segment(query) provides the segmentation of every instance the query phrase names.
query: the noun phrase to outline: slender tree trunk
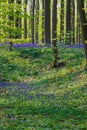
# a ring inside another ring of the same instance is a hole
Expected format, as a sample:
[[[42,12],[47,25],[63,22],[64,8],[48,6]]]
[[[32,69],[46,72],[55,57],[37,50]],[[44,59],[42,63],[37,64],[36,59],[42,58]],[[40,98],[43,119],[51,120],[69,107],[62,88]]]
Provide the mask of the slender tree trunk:
[[[42,0],[42,43],[44,43],[44,0]]]
[[[35,3],[36,7],[36,11],[35,24],[35,31],[36,43],[38,43],[38,33],[39,29],[38,31],[39,25],[39,0],[36,0],[36,5]]]
[[[32,0],[32,12],[31,25],[31,31],[32,39],[32,43],[34,43],[34,17],[35,13],[34,15],[35,4],[35,0]]]
[[[44,22],[45,20],[44,24],[45,28],[44,27],[45,31],[45,43],[47,46],[51,44],[50,30],[50,6],[51,0],[44,0],[45,4],[44,2],[45,13],[44,11],[45,15],[45,19]]]
[[[14,11],[15,10],[10,8],[12,5],[14,1],[15,0],[8,0],[9,7],[9,9],[11,12],[8,16],[9,21],[9,25],[12,26],[14,26],[14,14],[13,16],[14,12]],[[10,38],[9,45],[9,49],[11,52],[13,45],[13,43],[11,39],[15,38],[14,37],[14,35],[10,27],[9,28],[8,30],[9,34],[9,40]]]
[[[32,3],[29,1],[28,5],[29,3],[29,14],[30,18],[28,20],[28,27],[29,35],[28,36],[30,40],[28,41],[31,42],[32,42],[32,35],[31,31],[32,33],[31,23],[32,11]]]
[[[53,4],[52,15],[52,43],[53,49],[54,61],[53,66],[54,68],[58,67],[58,56],[57,43],[57,0],[53,0]]]
[[[26,16],[27,12],[27,0],[24,0],[25,7],[24,8],[24,15],[25,13],[24,20],[24,38],[27,39],[27,14]]]
[[[15,22],[15,25],[18,31],[17,32],[15,35],[15,38],[21,38],[21,29],[22,25],[20,24],[22,24],[21,20],[22,22],[21,15],[20,9],[19,11],[17,7]],[[20,0],[16,0],[16,4],[21,5],[21,1]]]
[[[77,41],[80,45],[81,41],[81,37],[80,33],[81,31],[81,27],[79,15],[78,13],[77,24]]]
[[[72,13],[71,18],[72,16],[71,21],[71,26],[72,34],[71,39],[71,43],[75,43],[75,23],[74,25],[75,21],[75,5],[74,0],[72,0],[71,5],[72,9],[71,7],[71,15]]]
[[[78,7],[80,18],[82,29],[82,37],[85,49],[86,63],[86,70],[87,68],[87,23],[86,14],[84,8],[84,0],[78,0]]]
[[[64,0],[61,0],[61,6],[60,19],[60,43],[64,43]]]
[[[66,44],[71,44],[71,0],[66,0]]]
[[[76,34],[76,42],[80,44],[81,42],[81,26],[80,17],[78,9],[78,5],[77,6],[77,21]],[[78,0],[77,3],[78,4]]]

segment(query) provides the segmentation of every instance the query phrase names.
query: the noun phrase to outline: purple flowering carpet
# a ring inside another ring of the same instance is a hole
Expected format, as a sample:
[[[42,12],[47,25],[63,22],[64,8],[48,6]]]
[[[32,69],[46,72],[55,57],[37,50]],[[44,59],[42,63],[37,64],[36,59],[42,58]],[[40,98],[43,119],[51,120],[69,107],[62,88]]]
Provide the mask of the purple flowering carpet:
[[[25,43],[15,44],[14,42],[13,46],[16,48],[24,47],[25,48],[31,47],[36,48],[43,47],[45,46],[41,46],[37,43]],[[73,48],[84,48],[84,44],[72,44],[70,45],[62,45],[64,46],[60,45],[60,46],[64,47]],[[0,43],[0,46],[7,46],[8,44],[9,43],[4,44]]]

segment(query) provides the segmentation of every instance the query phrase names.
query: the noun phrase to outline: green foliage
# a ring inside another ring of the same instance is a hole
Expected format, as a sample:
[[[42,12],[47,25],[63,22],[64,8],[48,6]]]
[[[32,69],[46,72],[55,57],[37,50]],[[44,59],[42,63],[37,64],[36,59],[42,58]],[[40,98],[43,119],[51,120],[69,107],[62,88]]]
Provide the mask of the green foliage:
[[[9,5],[7,0],[4,1],[1,1],[0,10],[1,14],[0,12],[0,42],[5,42],[7,40],[12,41],[13,38],[15,41],[14,37],[15,39],[15,36],[20,35],[22,35],[23,29],[21,28],[16,26],[16,19],[24,18],[28,18],[31,17],[27,14],[25,14],[24,10],[22,8],[23,4],[22,6],[21,1],[19,5],[19,3],[11,2]],[[17,23],[18,25],[19,26],[19,23]],[[10,39],[7,38],[10,37]]]
[[[17,44],[24,43],[28,43],[31,39],[32,38],[22,39],[24,38],[20,39],[13,39],[15,38],[7,39],[9,38],[5,39],[5,42],[13,41],[12,42]]]
[[[29,57],[36,58],[40,57],[41,55],[41,50],[31,48],[29,51],[29,49],[23,50],[20,52],[20,57],[29,58]]]

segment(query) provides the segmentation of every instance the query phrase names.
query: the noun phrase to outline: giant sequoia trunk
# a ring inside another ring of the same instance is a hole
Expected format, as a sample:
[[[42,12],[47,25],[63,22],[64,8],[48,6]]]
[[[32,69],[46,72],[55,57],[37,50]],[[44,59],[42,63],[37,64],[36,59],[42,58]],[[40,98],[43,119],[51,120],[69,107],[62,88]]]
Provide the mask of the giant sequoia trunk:
[[[85,49],[86,61],[86,70],[87,68],[87,21],[85,12],[84,7],[84,0],[78,0],[78,9],[80,17],[81,24],[82,28],[82,37]]]
[[[50,6],[51,0],[44,0],[45,4],[44,2],[45,10],[45,14],[44,12],[45,16],[45,20],[44,24],[45,28],[45,44],[47,45],[51,44],[50,31]]]

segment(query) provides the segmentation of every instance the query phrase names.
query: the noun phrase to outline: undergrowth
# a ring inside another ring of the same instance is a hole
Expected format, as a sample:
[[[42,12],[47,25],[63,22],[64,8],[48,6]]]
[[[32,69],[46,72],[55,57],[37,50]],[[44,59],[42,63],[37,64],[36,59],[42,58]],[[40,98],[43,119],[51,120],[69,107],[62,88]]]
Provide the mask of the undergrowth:
[[[23,130],[21,129],[28,130],[79,130],[83,129],[86,130],[87,128],[87,73],[84,69],[84,63],[85,65],[84,56],[84,52],[82,49],[64,48],[59,48],[59,52],[60,60],[64,62],[65,62],[65,67],[61,68],[57,68],[55,69],[51,67],[52,61],[53,60],[51,48],[24,48],[14,49],[14,50],[10,52],[5,48],[1,47],[0,52],[0,83],[6,82],[11,83],[20,83],[20,85],[18,85],[2,86],[0,88],[0,130]],[[23,82],[27,83],[27,85],[22,85]]]

